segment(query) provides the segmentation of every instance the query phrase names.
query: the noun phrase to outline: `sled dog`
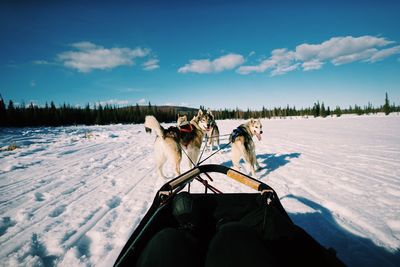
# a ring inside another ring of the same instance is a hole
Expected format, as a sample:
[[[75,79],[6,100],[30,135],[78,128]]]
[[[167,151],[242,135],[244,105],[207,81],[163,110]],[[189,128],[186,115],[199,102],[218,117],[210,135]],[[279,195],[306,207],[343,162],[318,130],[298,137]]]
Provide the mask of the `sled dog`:
[[[207,128],[207,117],[200,108],[197,114],[193,117],[191,121],[188,121],[186,115],[182,116],[178,116],[177,123],[180,133],[180,144],[185,151],[188,156],[192,162],[196,164],[200,153],[200,149],[202,144],[203,138]],[[189,162],[189,168],[193,168],[193,163]]]
[[[178,117],[178,127],[174,127],[172,126],[167,129],[163,128],[154,116],[146,116],[144,125],[147,133],[154,129],[156,136],[157,134],[154,146],[157,169],[159,176],[166,178],[163,173],[163,167],[166,161],[169,160],[175,165],[175,171],[177,176],[180,175],[180,165],[182,158],[182,149],[185,149],[186,153],[191,160],[196,164],[199,155],[204,133],[206,127],[204,115],[201,109],[197,113],[189,123],[186,116]],[[194,165],[189,162],[189,166],[191,169]]]
[[[206,134],[206,141],[207,141],[206,145],[209,146],[210,150],[212,151],[214,146],[214,142],[216,143],[217,147],[218,150],[219,148],[219,143],[220,145],[219,138],[219,129],[215,121],[214,116],[212,113],[213,112],[209,109],[208,109],[206,114],[207,120],[207,126],[205,134]]]
[[[251,172],[252,176],[256,177],[256,171],[255,167],[260,170],[260,167],[257,161],[255,151],[255,145],[252,139],[254,135],[258,138],[259,142],[261,139],[262,129],[262,125],[260,119],[257,120],[252,118],[245,123],[241,125],[233,131],[230,137],[230,141],[232,142],[232,161],[234,169],[239,170],[240,168],[239,162],[242,157],[246,164],[246,168]]]
[[[145,117],[145,124],[146,132],[151,132],[151,130],[154,130],[157,136],[155,142],[154,147],[156,164],[158,173],[160,177],[166,178],[163,173],[163,167],[166,161],[169,160],[175,165],[175,171],[177,176],[180,175],[180,165],[182,157],[182,152],[179,143],[179,137],[177,131],[179,130],[174,131],[173,126],[168,129],[164,129],[159,123],[155,117],[150,115]]]

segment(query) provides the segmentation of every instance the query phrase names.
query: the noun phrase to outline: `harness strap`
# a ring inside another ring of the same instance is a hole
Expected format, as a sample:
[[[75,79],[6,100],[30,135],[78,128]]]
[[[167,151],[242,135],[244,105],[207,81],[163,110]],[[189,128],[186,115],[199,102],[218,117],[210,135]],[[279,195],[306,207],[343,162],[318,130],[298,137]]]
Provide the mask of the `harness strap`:
[[[243,136],[245,132],[244,131],[240,125],[239,127],[238,127],[232,131],[232,132],[229,139],[230,139],[230,140],[233,144],[238,136]]]
[[[185,124],[186,127],[179,126],[180,133],[181,132],[191,133],[193,130],[192,124],[190,123],[186,125],[188,125],[187,127]]]

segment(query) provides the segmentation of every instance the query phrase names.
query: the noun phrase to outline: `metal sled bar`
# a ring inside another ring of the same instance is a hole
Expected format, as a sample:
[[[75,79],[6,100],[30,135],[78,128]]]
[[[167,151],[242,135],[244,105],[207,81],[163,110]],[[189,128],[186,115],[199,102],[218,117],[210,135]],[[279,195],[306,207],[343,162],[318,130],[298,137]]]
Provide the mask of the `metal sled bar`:
[[[221,173],[226,175],[230,178],[235,180],[253,189],[261,192],[264,190],[272,189],[269,186],[253,178],[242,173],[222,165],[209,164],[205,165],[200,165],[192,169],[172,180],[161,188],[160,191],[171,192],[178,187],[186,184],[191,181],[197,177],[202,173],[213,173],[211,172]]]
[[[176,188],[179,185],[186,182],[191,179],[192,179],[199,174],[200,174],[200,170],[197,168],[195,168],[191,170],[180,176],[179,178],[172,180],[169,184],[172,190]]]

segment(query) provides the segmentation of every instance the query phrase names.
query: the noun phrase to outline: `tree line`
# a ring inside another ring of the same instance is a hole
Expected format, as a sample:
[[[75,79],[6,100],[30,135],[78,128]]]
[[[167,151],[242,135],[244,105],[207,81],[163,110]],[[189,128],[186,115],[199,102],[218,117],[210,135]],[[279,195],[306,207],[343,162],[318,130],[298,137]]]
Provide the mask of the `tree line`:
[[[186,114],[190,119],[197,113],[197,109],[191,108],[171,106],[153,106],[149,101],[148,105],[139,105],[124,107],[120,107],[109,105],[104,105],[99,104],[91,107],[88,103],[85,107],[74,107],[68,104],[64,104],[57,107],[53,101],[40,107],[31,103],[27,106],[23,105],[15,105],[11,99],[7,104],[0,95],[0,127],[50,126],[83,125],[101,125],[121,123],[143,123],[146,115],[154,115],[159,121],[166,122],[176,122],[177,114]],[[338,106],[332,111],[329,106],[325,107],[324,102],[317,102],[311,107],[299,109],[288,105],[285,108],[279,107],[268,109],[264,107],[260,110],[222,109],[212,111],[216,119],[247,119],[252,117],[257,118],[268,118],[294,116],[314,117],[340,116],[343,114],[357,114],[359,115],[383,112],[387,115],[391,112],[400,112],[400,107],[394,104],[390,105],[387,93],[384,104],[378,107],[373,107],[371,102],[364,106],[354,105],[344,109]],[[200,106],[201,109],[205,110],[205,106]]]
[[[347,108],[342,108],[337,105],[335,109],[331,110],[329,106],[325,108],[324,102],[317,102],[311,107],[297,109],[295,106],[291,107],[288,105],[284,108],[280,107],[276,107],[272,109],[267,109],[264,107],[258,111],[253,111],[249,109],[244,111],[237,108],[233,110],[223,109],[213,111],[213,113],[217,119],[238,119],[261,118],[269,118],[294,116],[311,117],[320,117],[335,116],[339,117],[344,114],[351,114],[364,115],[375,114],[381,112],[385,113],[387,115],[392,112],[400,112],[400,106],[396,106],[393,102],[391,106],[386,92],[385,104],[375,108],[370,102],[366,105],[362,106],[354,105]]]

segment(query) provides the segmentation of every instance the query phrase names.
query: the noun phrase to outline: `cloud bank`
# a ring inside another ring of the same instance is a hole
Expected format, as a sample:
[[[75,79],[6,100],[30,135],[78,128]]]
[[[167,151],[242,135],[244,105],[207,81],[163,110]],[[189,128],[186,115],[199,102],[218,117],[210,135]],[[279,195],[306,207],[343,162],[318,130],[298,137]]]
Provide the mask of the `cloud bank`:
[[[289,50],[285,48],[272,50],[270,57],[255,65],[250,65],[240,66],[236,71],[241,74],[260,73],[269,71],[271,76],[280,75],[298,69],[305,71],[317,70],[322,68],[325,63],[329,62],[336,66],[359,61],[373,63],[384,59],[390,56],[400,53],[400,45],[387,48],[383,48],[394,43],[394,42],[382,37],[366,36],[357,37],[347,36],[345,37],[334,37],[319,44],[310,44],[306,43],[298,45],[294,50]]]
[[[58,56],[58,60],[60,60],[65,67],[71,68],[83,73],[87,73],[97,69],[101,70],[112,69],[119,66],[130,66],[135,64],[135,59],[145,57],[150,54],[150,49],[137,47],[133,49],[123,47],[105,48],[90,42],[79,42],[71,45],[74,50],[62,52]]]

